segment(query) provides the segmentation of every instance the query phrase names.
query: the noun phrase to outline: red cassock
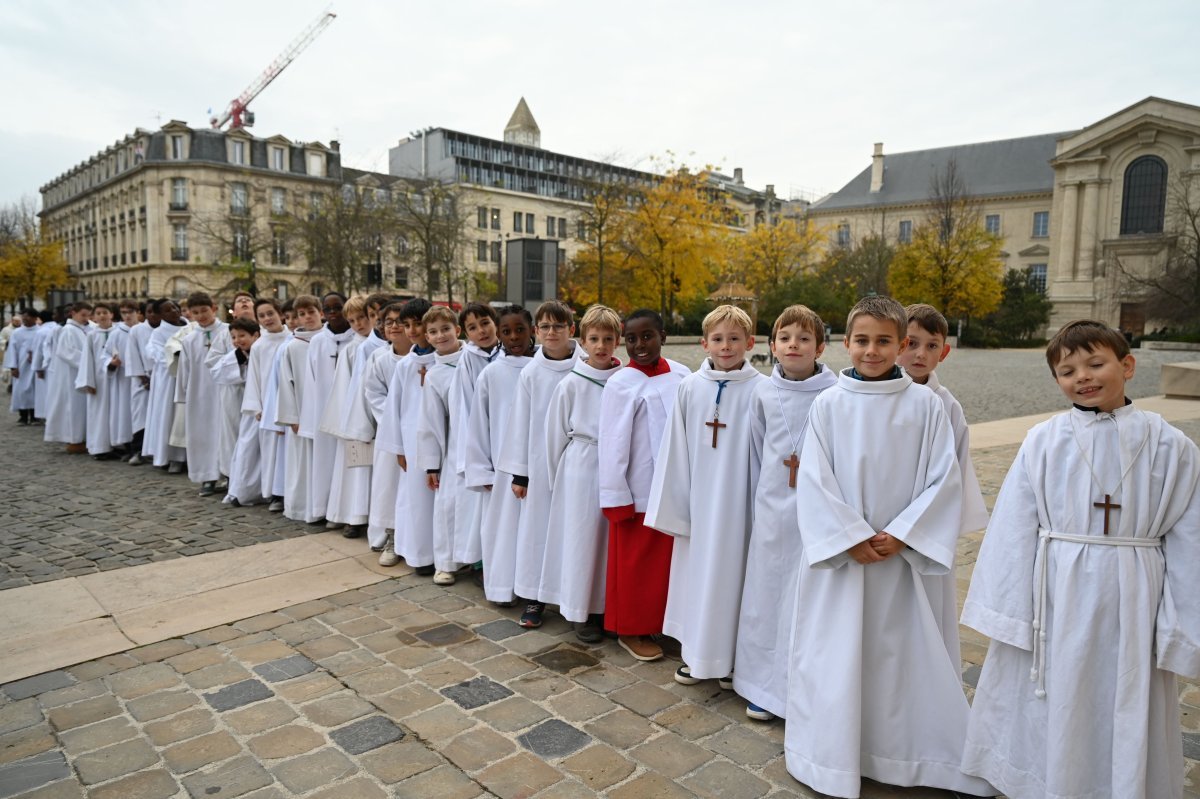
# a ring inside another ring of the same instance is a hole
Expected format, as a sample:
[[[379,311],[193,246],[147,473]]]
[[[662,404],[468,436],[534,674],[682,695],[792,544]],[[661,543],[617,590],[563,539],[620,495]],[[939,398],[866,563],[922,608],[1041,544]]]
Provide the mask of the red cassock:
[[[622,636],[648,635],[661,633],[666,604],[673,544],[673,537],[643,525],[645,513],[635,513],[633,504],[623,507],[603,509],[610,524],[606,582],[605,629]]]

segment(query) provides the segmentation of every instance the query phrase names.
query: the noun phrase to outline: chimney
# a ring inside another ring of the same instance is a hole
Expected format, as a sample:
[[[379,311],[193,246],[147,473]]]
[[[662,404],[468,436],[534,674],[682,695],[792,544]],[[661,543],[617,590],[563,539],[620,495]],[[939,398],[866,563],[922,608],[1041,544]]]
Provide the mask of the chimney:
[[[765,194],[772,197],[775,196],[775,188],[774,184],[766,184],[765,189]]]
[[[332,150],[336,152],[340,152],[340,141],[336,140],[331,140],[330,145]]]
[[[734,183],[737,185],[744,185],[743,174],[743,170],[740,166],[734,169]]]
[[[870,189],[870,193],[877,193],[882,189],[884,180],[884,164],[883,143],[875,143],[872,161]]]

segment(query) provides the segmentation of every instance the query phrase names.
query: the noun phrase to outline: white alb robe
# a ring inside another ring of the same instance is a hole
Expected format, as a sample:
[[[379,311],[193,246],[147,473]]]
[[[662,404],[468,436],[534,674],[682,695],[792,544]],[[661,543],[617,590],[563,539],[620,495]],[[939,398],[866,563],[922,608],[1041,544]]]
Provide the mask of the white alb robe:
[[[312,440],[312,455],[308,489],[311,507],[317,518],[326,517],[337,454],[342,448],[341,440],[320,429],[326,406],[333,398],[336,367],[344,349],[356,335],[351,327],[336,335],[326,327],[311,338],[307,354],[306,386],[300,416],[300,436]]]
[[[232,457],[240,435],[241,423],[241,412],[240,407],[245,383],[231,384],[224,384],[217,382],[218,406],[221,414],[213,419],[217,437],[217,456],[220,473],[227,476],[230,474]],[[227,354],[234,350],[230,327],[226,324],[222,330],[214,334],[206,355],[206,368],[215,376],[214,370]]]
[[[370,546],[376,548],[384,546],[388,535],[395,525],[395,513],[396,493],[401,474],[395,455],[375,445],[371,473],[370,500],[367,535]],[[370,418],[371,440],[375,441],[384,414],[388,389],[396,368],[404,356],[395,352],[391,345],[376,348],[367,360],[363,377],[362,404]],[[353,414],[350,430],[358,430],[357,414]],[[362,432],[366,432],[367,426],[362,424]]]
[[[182,411],[184,415],[188,476],[191,481],[197,483],[217,481],[222,476],[220,455],[222,428],[226,423],[221,401],[221,395],[208,364],[208,355],[212,342],[227,331],[227,324],[217,321],[206,327],[196,327],[183,338],[176,378],[175,403],[183,403]]]
[[[109,404],[109,433],[111,443],[115,446],[128,444],[133,438],[133,424],[131,401],[131,384],[124,372],[124,358],[129,345],[131,328],[122,321],[113,323],[112,331],[104,348],[102,366],[107,371],[114,362],[119,363],[108,373],[115,377],[112,386],[112,392]]]
[[[225,502],[236,501],[243,506],[260,503],[265,499],[261,493],[261,456],[259,444],[259,425],[253,414],[240,414],[238,436],[230,461]],[[238,350],[230,350],[208,367],[214,382],[218,387],[222,401],[237,399],[240,404],[244,397],[248,377],[249,353],[244,364],[238,359]]]
[[[793,603],[799,571],[804,564],[797,514],[796,488],[792,484],[791,457],[799,458],[810,407],[818,395],[837,383],[837,373],[820,363],[818,372],[802,381],[787,379],[777,364],[768,381],[757,382],[751,417],[753,456],[759,465],[757,484],[754,491],[754,515],[739,616],[735,658],[734,689],[740,696],[782,718],[786,713],[788,669],[795,608]]]
[[[695,678],[724,678],[733,671],[738,618],[752,518],[752,489],[755,479],[751,440],[751,409],[757,383],[768,379],[746,361],[734,371],[719,371],[707,358],[699,370],[680,381],[670,420],[663,435],[646,512],[645,525],[675,536],[663,631],[682,643],[682,658]],[[721,424],[714,448],[714,428],[707,425],[718,416]]]
[[[589,615],[603,613],[606,582],[608,538],[608,522],[600,509],[598,480],[598,439],[601,426],[602,393],[608,379],[620,371],[619,365],[600,371],[581,359],[554,390],[545,420],[545,437],[548,481],[551,495],[546,542],[537,601],[558,606],[562,616],[570,622],[586,622]]]
[[[679,384],[692,371],[682,364],[666,359],[670,372],[652,378],[635,368],[620,369],[606,384],[603,394],[601,414],[603,421],[599,436],[599,494],[602,509],[634,505],[635,512],[645,513],[661,441],[673,408]]]
[[[376,447],[392,455],[405,457],[407,468],[400,470],[400,479],[396,489],[395,512],[394,550],[410,566],[416,568],[432,565],[434,561],[433,530],[434,493],[428,489],[424,471],[417,467],[418,427],[421,416],[422,398],[429,371],[433,367],[435,356],[433,351],[422,354],[413,349],[396,366],[388,391],[376,439]]]
[[[355,440],[346,429],[351,410],[358,401],[355,392],[360,383],[355,372],[355,365],[358,361],[358,350],[371,338],[355,334],[339,353],[330,396],[318,428],[337,440],[331,477],[330,492],[326,512],[327,520],[348,525],[365,525],[369,514],[370,467],[347,467],[345,457],[345,441]]]
[[[456,557],[463,545],[456,537],[459,531],[455,524],[455,513],[458,494],[463,491],[462,479],[455,467],[454,459],[460,432],[455,424],[457,414],[454,410],[455,397],[452,390],[455,373],[463,351],[461,347],[452,353],[435,355],[435,364],[427,373],[425,390],[422,394],[421,416],[417,429],[417,447],[416,470],[422,477],[434,471],[439,472],[439,486],[434,495],[432,531],[434,566],[438,571],[455,572],[462,563]]]
[[[496,468],[513,476],[525,476],[528,482],[516,538],[514,592],[525,598],[536,598],[541,582],[541,573],[548,529],[551,496],[546,456],[545,421],[551,398],[558,383],[568,375],[580,358],[582,347],[575,345],[573,351],[561,361],[546,358],[544,349],[539,349],[528,366],[522,370],[510,411]]]
[[[84,392],[86,404],[86,443],[89,454],[98,455],[110,452],[113,447],[110,431],[110,407],[118,378],[116,374],[107,369],[108,359],[105,352],[114,331],[111,326],[107,329],[98,329],[89,335],[84,349],[81,354],[75,385],[76,389]]]
[[[274,477],[277,461],[282,454],[284,437],[281,430],[264,428],[262,423],[267,396],[266,391],[269,375],[275,364],[275,357],[280,347],[289,338],[289,332],[285,326],[278,333],[271,333],[264,328],[251,346],[247,361],[240,408],[239,439],[234,452],[234,461],[257,462],[258,485],[244,484],[234,477],[232,463],[228,494],[244,505],[271,499],[274,494]],[[253,441],[246,439],[242,429],[247,415],[252,420],[255,434]],[[249,448],[254,454],[238,454],[243,447]],[[247,479],[252,474],[243,469],[241,475]],[[271,409],[273,415],[275,402],[272,396]],[[272,421],[271,428],[276,428]]]
[[[175,414],[175,385],[174,354],[168,354],[167,344],[173,337],[182,333],[186,325],[174,326],[164,321],[154,328],[146,348],[146,355],[151,365],[151,382],[147,406],[147,415],[142,455],[152,458],[153,465],[157,467],[167,466],[171,462],[181,462],[187,457],[184,448],[170,445],[170,433],[173,426]]]
[[[148,355],[149,342],[155,328],[145,320],[131,327],[125,350],[121,354],[124,365],[124,373],[130,384],[130,407],[132,419],[132,428],[135,433],[145,429],[150,391],[149,387],[144,386],[140,378],[144,377],[149,379],[153,371],[153,364]]]
[[[89,344],[87,327],[69,319],[56,333],[52,344],[53,366],[48,372],[48,404],[44,437],[46,441],[74,444],[84,443],[86,437],[87,403],[85,394],[76,390],[77,377],[81,361]]]
[[[302,412],[310,386],[308,355],[311,340],[319,331],[297,330],[286,344],[280,347],[277,375],[277,396],[274,423],[286,429],[286,440],[284,502],[284,515],[289,519],[306,523],[316,522],[323,517],[323,508],[318,512],[310,492],[313,451],[311,438],[300,434],[296,429],[301,425]]]
[[[34,348],[37,341],[37,326],[29,327],[22,326],[13,331],[4,354],[3,366],[4,370],[18,369],[18,377],[12,381],[12,392],[10,408],[14,413],[20,410],[32,410],[35,405],[35,386],[36,378],[33,363]]]
[[[1179,799],[1185,793],[1176,674],[1200,678],[1200,453],[1191,441],[1157,415],[1128,404],[1110,414],[1072,409],[1031,428],[1000,490],[978,558],[961,621],[993,639],[977,686],[963,760],[964,770],[988,779],[1009,797],[1119,797],[1123,799]],[[1109,510],[1109,538],[1122,540],[1122,545],[1104,544],[1106,510],[1094,506],[1108,495],[1121,509]],[[1042,539],[1046,532],[1081,537],[1085,540]],[[1035,623],[1040,619],[1046,636],[1041,644]],[[1150,546],[1126,545],[1130,539]]]
[[[468,427],[464,484],[467,489],[481,496],[480,548],[484,569],[484,594],[489,601],[502,603],[514,601],[516,537],[524,502],[511,493],[512,476],[497,469],[494,462],[501,448],[513,400],[522,370],[532,361],[532,356],[505,356],[486,367],[481,373],[475,387]]]
[[[458,429],[456,449],[453,459],[460,481],[465,473],[466,463],[467,433],[478,379],[484,368],[497,359],[503,357],[503,350],[498,343],[490,353],[468,341],[463,343],[462,354],[455,372],[451,394],[458,399],[451,406],[451,424]],[[455,559],[461,563],[476,563],[482,559],[481,531],[483,513],[484,497],[476,491],[459,490],[456,495],[455,518],[456,529],[455,536],[457,547]]]
[[[33,352],[33,368],[35,372],[35,417],[41,419],[46,419],[48,406],[50,376],[53,371],[53,345],[55,333],[62,327],[56,322],[52,321],[41,324],[37,329],[38,333]],[[44,372],[43,377],[36,377],[38,371]]]
[[[278,333],[263,333],[251,348],[251,369],[247,374],[254,373],[255,380],[243,398],[243,412],[253,412],[259,421],[261,466],[261,496],[283,498],[286,490],[286,477],[288,429],[276,423],[279,395],[279,376],[280,364],[292,335],[286,326]]]
[[[987,782],[964,775],[959,768],[969,709],[962,686],[960,653],[947,651],[941,575],[953,570],[961,522],[961,472],[954,452],[953,435],[940,399],[905,375],[881,381],[857,380],[845,369],[836,384],[813,401],[802,451],[796,501],[805,562],[797,584],[785,734],[786,765],[791,774],[818,791],[840,797],[859,797],[862,776],[899,786],[923,785],[979,795],[995,795]],[[885,561],[860,566],[846,551],[885,530],[908,546]]]

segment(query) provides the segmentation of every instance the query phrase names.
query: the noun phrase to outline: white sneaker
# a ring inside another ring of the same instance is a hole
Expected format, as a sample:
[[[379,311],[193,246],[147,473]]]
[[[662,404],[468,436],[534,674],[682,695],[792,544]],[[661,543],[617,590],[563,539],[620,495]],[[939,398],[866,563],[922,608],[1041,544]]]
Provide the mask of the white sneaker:
[[[433,579],[434,584],[447,586],[452,585],[456,582],[456,577],[452,572],[439,571],[435,572]]]
[[[399,555],[394,550],[389,540],[388,546],[380,553],[378,561],[379,565],[383,567],[391,567],[397,565],[401,559]]]

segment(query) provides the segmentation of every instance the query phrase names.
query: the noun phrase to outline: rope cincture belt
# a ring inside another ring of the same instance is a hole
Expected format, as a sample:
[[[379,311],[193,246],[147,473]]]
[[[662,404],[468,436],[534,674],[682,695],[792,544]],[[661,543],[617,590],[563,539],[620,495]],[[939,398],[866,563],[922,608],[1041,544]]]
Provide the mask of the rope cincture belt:
[[[1037,556],[1040,560],[1032,619],[1033,643],[1033,663],[1030,673],[1030,680],[1036,683],[1035,694],[1039,699],[1046,697],[1045,682],[1046,635],[1044,614],[1048,598],[1048,547],[1051,539],[1087,545],[1116,546],[1148,548],[1160,548],[1163,544],[1162,538],[1150,538],[1107,536],[1092,536],[1059,532],[1040,528]]]
[[[592,445],[598,445],[598,441],[596,438],[581,432],[573,431],[567,435],[569,439],[583,442]]]

